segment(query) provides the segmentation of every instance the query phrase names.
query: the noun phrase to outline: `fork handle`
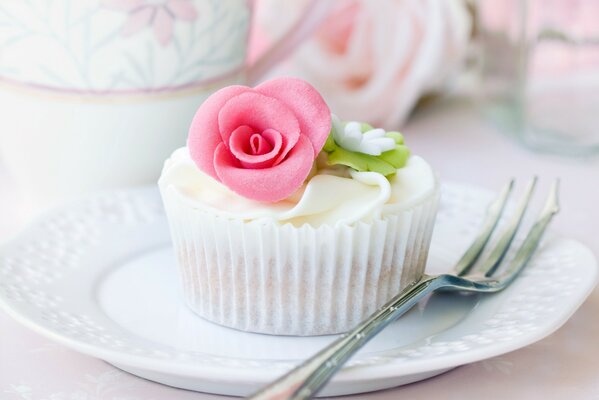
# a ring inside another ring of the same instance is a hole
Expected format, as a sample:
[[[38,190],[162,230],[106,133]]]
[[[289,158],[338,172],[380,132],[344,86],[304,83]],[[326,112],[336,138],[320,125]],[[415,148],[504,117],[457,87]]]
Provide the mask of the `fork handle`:
[[[424,275],[419,281],[407,287],[350,332],[344,335],[303,363],[249,398],[256,400],[275,400],[290,399],[295,400],[308,399],[315,395],[330,379],[347,360],[388,325],[410,309],[422,298],[443,285],[443,278]]]

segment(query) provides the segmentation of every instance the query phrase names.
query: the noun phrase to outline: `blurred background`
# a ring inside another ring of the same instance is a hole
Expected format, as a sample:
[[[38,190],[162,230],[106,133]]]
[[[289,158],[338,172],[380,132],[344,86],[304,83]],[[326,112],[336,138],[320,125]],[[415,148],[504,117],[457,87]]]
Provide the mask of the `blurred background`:
[[[480,170],[480,154],[490,155],[494,141],[522,152],[524,165],[543,160],[532,172],[559,171],[561,163],[572,165],[592,177],[598,170],[594,157],[599,150],[599,2],[592,0],[309,0],[47,0],[0,1],[0,207],[10,211],[3,225],[14,227],[40,211],[92,191],[155,183],[163,162],[174,149],[185,144],[188,125],[196,109],[208,95],[223,86],[236,83],[252,85],[266,78],[290,74],[308,80],[323,94],[333,112],[346,119],[365,121],[385,128],[403,130],[415,149],[428,157],[440,171],[456,169],[455,179],[468,181],[474,167]],[[487,174],[506,167],[505,156],[489,164]],[[478,125],[465,130],[459,121]]]

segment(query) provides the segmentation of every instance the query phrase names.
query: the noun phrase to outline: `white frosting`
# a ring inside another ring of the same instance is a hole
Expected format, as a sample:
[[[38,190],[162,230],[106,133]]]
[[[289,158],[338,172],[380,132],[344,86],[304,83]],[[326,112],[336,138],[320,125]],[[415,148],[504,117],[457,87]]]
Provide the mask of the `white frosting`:
[[[246,220],[270,220],[300,226],[305,223],[315,226],[341,223],[350,224],[360,220],[379,218],[385,214],[408,208],[428,197],[435,190],[436,180],[433,171],[423,159],[417,156],[411,156],[404,168],[398,169],[397,173],[389,179],[378,173],[372,172],[357,172],[352,170],[335,168],[319,168],[308,181],[293,195],[283,201],[276,203],[262,203],[240,196],[198,169],[190,157],[187,148],[180,148],[166,161],[159,183],[163,192],[179,197],[194,208],[207,210],[224,216]]]

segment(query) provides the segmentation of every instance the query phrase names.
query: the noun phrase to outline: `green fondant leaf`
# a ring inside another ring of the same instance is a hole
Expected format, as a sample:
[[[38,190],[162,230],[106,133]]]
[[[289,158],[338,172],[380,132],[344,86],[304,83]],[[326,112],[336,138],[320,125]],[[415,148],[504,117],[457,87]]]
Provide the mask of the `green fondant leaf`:
[[[404,167],[410,154],[410,151],[407,146],[403,145],[397,145],[395,149],[382,153],[378,158],[386,162],[392,166],[397,169]]]
[[[360,172],[371,171],[380,173],[385,176],[391,175],[396,173],[396,168],[392,165],[379,157],[355,152],[348,151],[339,147],[328,155],[328,163],[331,165],[337,165],[339,164],[347,166]]]
[[[385,136],[394,139],[396,145],[395,149],[384,152],[380,156],[375,156],[348,150],[336,143],[333,136],[333,131],[331,131],[323,147],[323,151],[329,154],[327,159],[328,165],[344,165],[357,171],[362,172],[370,171],[379,173],[385,176],[389,176],[395,174],[398,168],[404,167],[410,154],[410,150],[404,144],[404,139],[402,134],[394,131],[386,132]],[[361,130],[363,133],[374,129],[370,124],[362,123]]]
[[[397,144],[404,144],[404,139],[403,135],[399,132],[395,131],[388,131],[390,132],[386,132],[385,136],[388,137],[393,138]]]
[[[333,137],[332,133],[330,133],[323,147],[323,149],[324,151],[329,153],[333,151],[337,148],[337,146],[333,138]]]

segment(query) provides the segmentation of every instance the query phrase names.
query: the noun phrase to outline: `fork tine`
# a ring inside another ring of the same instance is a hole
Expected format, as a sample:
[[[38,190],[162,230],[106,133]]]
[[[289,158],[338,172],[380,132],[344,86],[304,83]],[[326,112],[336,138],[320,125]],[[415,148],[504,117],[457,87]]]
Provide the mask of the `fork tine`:
[[[483,250],[496,227],[499,220],[504,210],[508,198],[512,191],[514,184],[514,179],[511,179],[509,183],[503,188],[500,194],[488,208],[487,215],[482,228],[479,234],[472,244],[465,252],[457,263],[454,269],[456,275],[461,276],[467,273],[475,263]]]
[[[553,217],[560,210],[558,197],[559,185],[559,179],[556,179],[552,185],[549,195],[544,208],[537,220],[532,227],[503,275],[498,280],[501,287],[505,287],[511,283],[523,269],[527,264],[532,255],[536,249],[546,229]]]
[[[528,206],[535,187],[537,182],[537,178],[535,175],[529,183],[521,202],[515,214],[486,260],[476,272],[481,275],[488,276],[492,275],[500,264],[508,250],[522,221],[523,217]]]

